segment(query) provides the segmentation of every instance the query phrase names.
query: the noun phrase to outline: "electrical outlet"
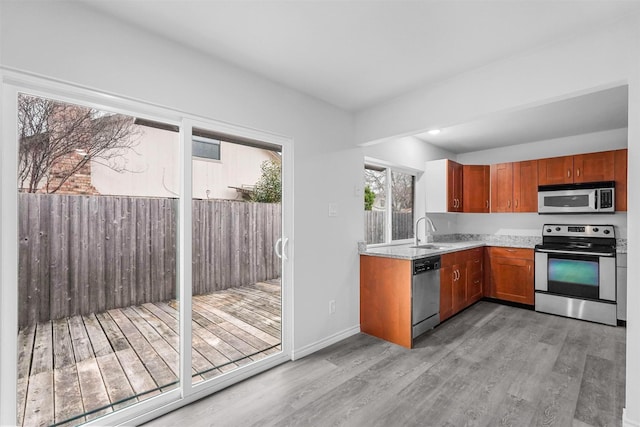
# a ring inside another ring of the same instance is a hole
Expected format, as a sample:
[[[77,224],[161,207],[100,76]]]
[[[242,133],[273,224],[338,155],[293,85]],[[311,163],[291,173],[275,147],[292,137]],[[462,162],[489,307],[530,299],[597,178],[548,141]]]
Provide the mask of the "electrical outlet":
[[[330,300],[329,303],[329,314],[334,314],[336,309],[335,300]]]

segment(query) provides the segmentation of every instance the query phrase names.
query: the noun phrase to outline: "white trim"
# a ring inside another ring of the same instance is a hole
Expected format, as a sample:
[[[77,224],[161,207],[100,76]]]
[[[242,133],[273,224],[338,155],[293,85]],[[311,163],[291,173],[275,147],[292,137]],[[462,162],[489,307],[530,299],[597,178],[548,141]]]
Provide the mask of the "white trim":
[[[640,420],[633,420],[629,418],[628,419],[627,413],[628,415],[627,408],[623,408],[623,415],[622,417],[623,427],[640,427]]]
[[[17,182],[18,154],[17,117],[15,113],[17,109],[17,92],[12,88],[2,86],[2,117],[0,152],[0,232],[2,238],[0,242],[0,425],[15,425],[16,419],[17,395],[16,397],[17,377],[18,286],[18,280],[18,186]]]
[[[307,356],[333,344],[357,334],[361,332],[360,326],[359,324],[343,330],[321,340],[301,348],[293,351],[292,356],[292,360],[297,360]]]
[[[396,171],[405,173],[416,176],[416,179],[420,174],[424,173],[424,170],[417,169],[407,166],[400,165],[368,156],[364,156],[364,162],[365,166],[367,165],[378,166],[386,168],[390,168]]]
[[[192,377],[191,373],[192,355],[192,267],[192,171],[192,132],[193,122],[185,118],[180,127],[180,182],[178,232],[178,273],[179,317],[180,381],[183,397],[192,394]]]

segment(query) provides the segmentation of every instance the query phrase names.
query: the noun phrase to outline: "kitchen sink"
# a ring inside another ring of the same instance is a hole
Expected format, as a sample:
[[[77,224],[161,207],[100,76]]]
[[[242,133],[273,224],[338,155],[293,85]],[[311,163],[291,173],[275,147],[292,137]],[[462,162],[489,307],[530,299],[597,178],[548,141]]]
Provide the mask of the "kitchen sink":
[[[446,249],[450,249],[450,246],[439,245],[435,244],[425,244],[421,245],[411,246],[411,248],[423,249],[442,250]]]

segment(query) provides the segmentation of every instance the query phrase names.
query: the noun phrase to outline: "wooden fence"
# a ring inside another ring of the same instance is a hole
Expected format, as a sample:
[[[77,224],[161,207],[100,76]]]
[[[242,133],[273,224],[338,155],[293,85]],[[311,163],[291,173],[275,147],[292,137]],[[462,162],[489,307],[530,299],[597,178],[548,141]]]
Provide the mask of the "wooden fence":
[[[177,199],[136,197],[19,194],[19,323],[21,327],[41,321],[176,298],[177,254]],[[274,244],[281,234],[281,209],[279,204],[263,204],[216,200],[193,200],[193,257],[192,284],[193,294],[200,294],[280,277],[280,261],[274,253]]]
[[[365,211],[365,241],[368,243],[383,243],[385,238],[385,217],[386,213],[383,211]],[[398,240],[411,238],[414,236],[413,227],[413,214],[410,212],[392,212],[392,240]]]

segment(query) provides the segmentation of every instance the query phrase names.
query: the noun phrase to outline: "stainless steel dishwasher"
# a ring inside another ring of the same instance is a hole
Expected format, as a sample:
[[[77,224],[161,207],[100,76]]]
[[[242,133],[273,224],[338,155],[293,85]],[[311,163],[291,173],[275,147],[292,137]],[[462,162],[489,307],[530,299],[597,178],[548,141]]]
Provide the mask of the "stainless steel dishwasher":
[[[440,323],[439,315],[440,295],[440,276],[441,256],[433,256],[414,260],[413,264],[412,287],[412,339],[431,329]]]

